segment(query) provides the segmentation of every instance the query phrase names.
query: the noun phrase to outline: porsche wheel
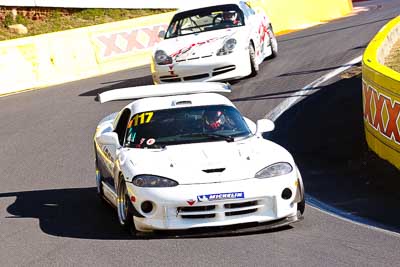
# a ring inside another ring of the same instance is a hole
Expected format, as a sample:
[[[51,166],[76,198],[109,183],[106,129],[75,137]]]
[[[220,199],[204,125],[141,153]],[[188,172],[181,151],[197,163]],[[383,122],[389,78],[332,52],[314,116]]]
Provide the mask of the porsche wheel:
[[[251,72],[250,77],[256,76],[259,70],[259,66],[256,62],[256,60],[255,51],[253,46],[250,42],[249,47],[249,55],[251,67]]]
[[[270,58],[275,58],[278,54],[278,45],[277,40],[274,33],[271,25],[269,26],[270,38],[271,54]]]
[[[118,217],[120,225],[129,230],[131,230],[132,233],[135,232],[134,224],[133,220],[132,205],[130,201],[125,182],[122,178],[118,187],[117,200],[117,207]]]

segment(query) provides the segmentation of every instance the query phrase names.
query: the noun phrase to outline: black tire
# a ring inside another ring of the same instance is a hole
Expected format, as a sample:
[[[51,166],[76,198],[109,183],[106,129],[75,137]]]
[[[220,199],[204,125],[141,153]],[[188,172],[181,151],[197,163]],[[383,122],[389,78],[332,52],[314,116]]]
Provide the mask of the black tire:
[[[252,77],[256,76],[259,70],[259,66],[256,62],[255,55],[255,50],[251,42],[249,45],[249,55],[251,67],[251,72],[250,77]]]
[[[269,31],[270,31],[272,36],[270,38],[270,42],[271,52],[270,59],[275,58],[278,54],[278,47],[277,40],[273,31],[272,26],[273,25],[269,25]]]
[[[130,201],[125,182],[123,178],[121,177],[117,191],[117,209],[118,219],[121,226],[127,230],[129,230],[132,234],[136,233],[136,230],[134,225],[133,216],[133,209],[134,209],[132,204]]]
[[[96,189],[98,197],[102,199],[100,200],[104,200],[104,193],[102,185],[103,178],[100,171],[98,167],[98,157],[96,151],[95,154],[95,162],[96,180]]]
[[[297,209],[300,213],[302,215],[304,214],[305,208],[305,200],[304,198],[298,203],[297,204]]]

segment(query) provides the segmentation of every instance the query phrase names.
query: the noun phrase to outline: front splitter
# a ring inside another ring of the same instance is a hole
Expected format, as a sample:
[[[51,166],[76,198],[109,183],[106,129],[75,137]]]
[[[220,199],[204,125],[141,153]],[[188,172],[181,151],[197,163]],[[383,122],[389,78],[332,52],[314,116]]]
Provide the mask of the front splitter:
[[[292,224],[303,220],[303,216],[299,213],[296,215],[277,220],[272,221],[264,223],[248,223],[229,226],[211,227],[205,227],[192,229],[182,230],[158,230],[150,232],[138,232],[131,233],[138,238],[149,239],[160,238],[158,239],[169,238],[192,238],[213,237],[230,236],[234,235],[253,234],[263,232],[280,228],[288,227]]]

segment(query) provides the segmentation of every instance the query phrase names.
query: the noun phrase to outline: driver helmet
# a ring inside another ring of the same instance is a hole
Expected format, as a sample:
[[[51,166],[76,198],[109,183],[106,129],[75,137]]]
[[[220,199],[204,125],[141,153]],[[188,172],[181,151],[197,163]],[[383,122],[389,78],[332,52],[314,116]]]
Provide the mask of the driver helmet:
[[[225,115],[224,115],[222,111],[216,110],[208,110],[210,111],[205,111],[204,116],[204,123],[206,128],[212,130],[218,130],[222,128],[226,121]]]
[[[237,24],[237,15],[236,11],[224,11],[223,14],[223,20],[227,22],[232,22],[233,24]]]

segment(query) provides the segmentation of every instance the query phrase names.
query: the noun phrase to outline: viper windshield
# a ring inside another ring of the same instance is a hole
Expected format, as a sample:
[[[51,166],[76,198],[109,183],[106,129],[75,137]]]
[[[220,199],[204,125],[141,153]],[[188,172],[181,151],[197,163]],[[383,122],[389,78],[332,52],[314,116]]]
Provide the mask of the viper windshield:
[[[133,115],[128,124],[125,146],[135,148],[159,148],[168,145],[174,145],[192,143],[220,141],[232,142],[236,137],[245,137],[252,134],[239,111],[233,107],[221,105],[208,106],[192,107],[162,110],[144,112]]]
[[[198,9],[182,12],[175,15],[172,20],[165,35],[165,39],[174,38],[180,36],[227,28],[239,27],[244,25],[244,18],[243,13],[237,5],[229,4],[231,5],[222,5]]]

